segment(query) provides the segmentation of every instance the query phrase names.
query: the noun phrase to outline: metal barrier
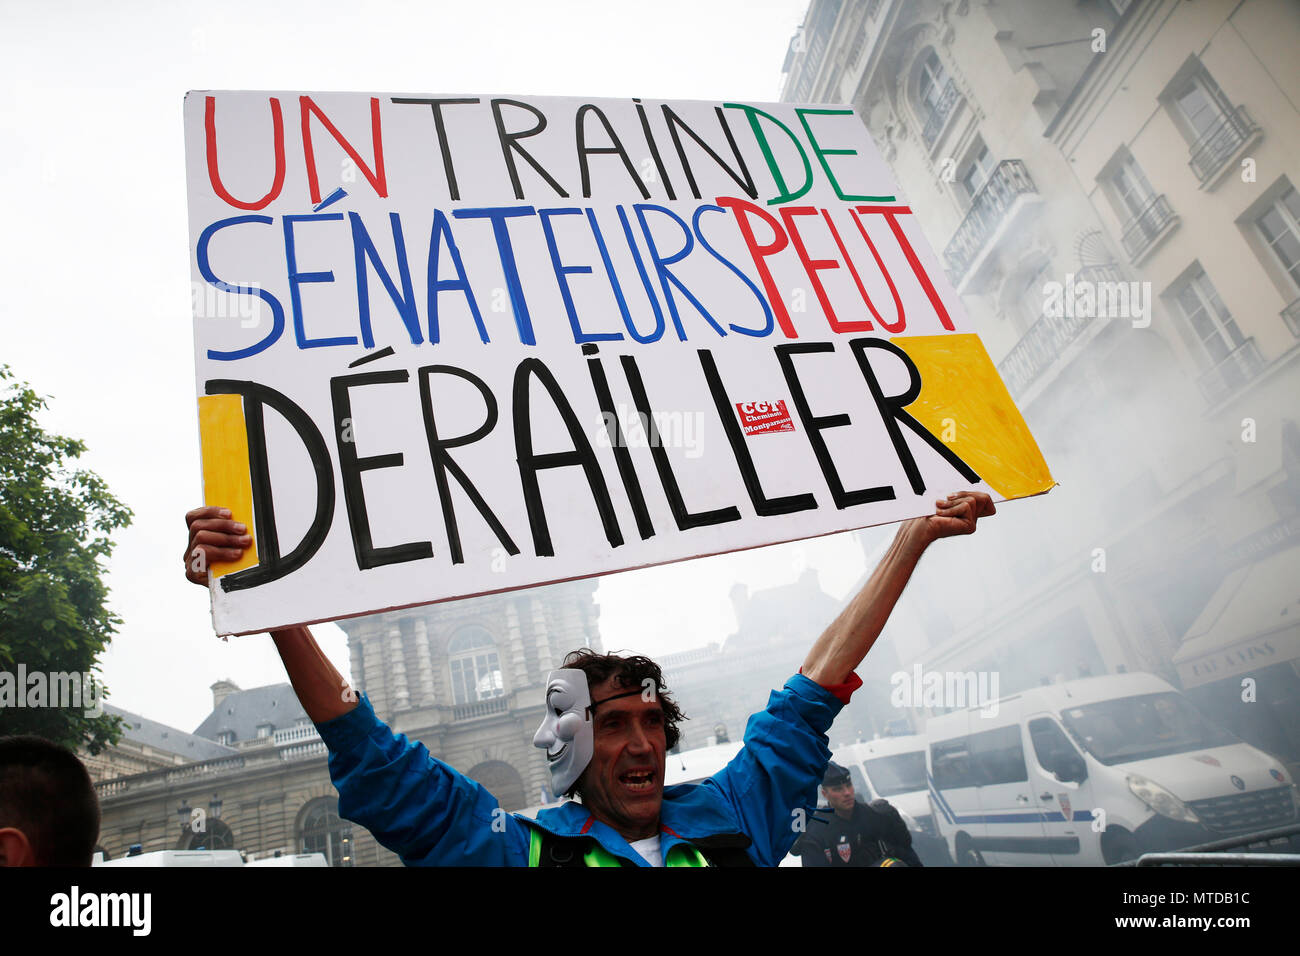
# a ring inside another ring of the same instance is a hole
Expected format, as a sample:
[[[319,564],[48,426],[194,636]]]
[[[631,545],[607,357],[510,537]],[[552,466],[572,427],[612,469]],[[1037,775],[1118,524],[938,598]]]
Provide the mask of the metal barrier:
[[[1300,854],[1246,853],[1187,853],[1175,852],[1145,854],[1135,863],[1139,867],[1173,865],[1248,866],[1300,866]]]
[[[1258,845],[1265,846],[1275,840],[1300,837],[1300,823],[1223,839],[1203,844],[1187,847],[1177,851],[1144,854],[1137,860],[1127,861],[1113,865],[1119,867],[1174,865],[1220,865],[1300,866],[1300,852],[1250,852],[1228,853],[1222,851]]]

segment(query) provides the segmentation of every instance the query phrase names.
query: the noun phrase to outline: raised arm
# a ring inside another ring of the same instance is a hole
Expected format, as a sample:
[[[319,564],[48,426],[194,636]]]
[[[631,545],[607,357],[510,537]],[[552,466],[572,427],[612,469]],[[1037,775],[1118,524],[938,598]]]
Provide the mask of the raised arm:
[[[988,495],[980,492],[959,492],[937,502],[935,515],[910,520],[902,524],[886,554],[864,587],[814,644],[803,664],[802,673],[824,687],[842,684],[862,661],[878,637],[926,548],[938,538],[975,532],[977,519],[995,514],[994,504]]]
[[[366,827],[382,845],[399,854],[406,865],[524,865],[528,855],[528,833],[524,825],[500,809],[496,800],[486,789],[430,755],[424,745],[396,734],[376,717],[368,702],[352,691],[319,647],[307,626],[278,629],[270,632],[302,706],[319,731],[330,752],[329,770],[338,792],[340,816]],[[185,556],[186,576],[192,583],[208,586],[207,568],[215,561],[236,561],[251,541],[243,524],[233,521],[229,509],[210,506],[192,510],[185,516],[190,537]]]
[[[311,720],[319,724],[347,713],[357,706],[357,697],[322,651],[307,626],[298,626],[272,631],[271,635],[283,662],[297,697]],[[207,569],[212,563],[237,560],[251,541],[244,524],[232,520],[229,509],[213,506],[194,509],[185,515],[190,539],[185,556],[186,578],[192,582],[206,587],[209,583]]]

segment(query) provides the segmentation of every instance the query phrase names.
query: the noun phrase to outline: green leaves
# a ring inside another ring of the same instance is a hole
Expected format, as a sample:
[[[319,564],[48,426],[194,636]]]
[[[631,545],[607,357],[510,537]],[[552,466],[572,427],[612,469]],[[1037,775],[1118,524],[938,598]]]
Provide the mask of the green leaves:
[[[15,673],[20,662],[30,671],[89,674],[121,621],[104,606],[109,592],[103,583],[100,561],[113,553],[112,531],[129,526],[133,512],[113,496],[100,476],[74,465],[87,448],[82,441],[46,432],[37,421],[37,414],[47,407],[46,400],[16,378],[7,365],[0,365],[0,671]],[[75,749],[84,745],[94,754],[116,741],[120,733],[119,720],[111,717],[87,718],[80,707],[0,708],[0,734],[36,733]]]

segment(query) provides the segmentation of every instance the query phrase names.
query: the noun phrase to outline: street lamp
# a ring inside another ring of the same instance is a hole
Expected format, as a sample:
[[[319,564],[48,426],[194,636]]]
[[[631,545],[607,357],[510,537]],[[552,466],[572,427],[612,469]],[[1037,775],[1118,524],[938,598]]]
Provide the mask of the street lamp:
[[[349,826],[341,829],[341,857],[340,866],[350,867],[354,865],[353,858],[353,851],[352,828]]]
[[[214,794],[212,799],[209,804],[210,814],[213,818],[219,818],[223,802],[218,795]]]

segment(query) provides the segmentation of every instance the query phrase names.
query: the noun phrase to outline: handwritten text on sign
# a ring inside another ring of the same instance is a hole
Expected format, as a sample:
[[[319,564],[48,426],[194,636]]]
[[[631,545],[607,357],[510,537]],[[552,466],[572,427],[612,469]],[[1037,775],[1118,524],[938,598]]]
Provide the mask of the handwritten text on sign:
[[[214,568],[214,616],[220,633],[242,633],[716,553],[901,519],[932,510],[932,497],[970,486],[1004,499],[1042,492],[1053,484],[1043,460],[860,121],[849,109],[760,104],[463,96],[191,92],[185,106],[198,387],[207,502],[227,505],[254,530],[255,545],[240,563]]]

